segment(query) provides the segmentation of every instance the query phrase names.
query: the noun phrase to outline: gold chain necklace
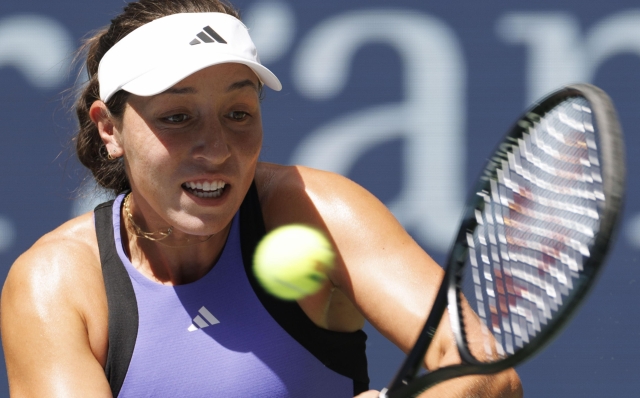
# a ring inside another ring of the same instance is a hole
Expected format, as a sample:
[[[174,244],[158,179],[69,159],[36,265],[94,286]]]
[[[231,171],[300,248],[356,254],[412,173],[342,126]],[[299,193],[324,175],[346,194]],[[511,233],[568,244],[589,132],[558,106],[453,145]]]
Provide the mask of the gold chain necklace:
[[[128,193],[123,202],[123,209],[128,220],[133,230],[132,232],[135,236],[153,241],[169,247],[180,247],[192,245],[205,242],[212,238],[216,233],[207,236],[201,239],[195,239],[188,237],[183,244],[169,244],[164,240],[172,234],[173,226],[169,227],[166,231],[148,232],[142,230],[134,221],[130,209],[130,197],[131,193]],[[153,235],[160,235],[160,237],[156,237]]]
[[[133,217],[130,211],[130,201],[131,193],[128,193],[124,200],[123,208],[129,222],[133,230],[135,236],[158,242],[163,240],[170,236],[173,230],[172,226],[165,231],[149,232],[144,231],[134,222]],[[161,236],[157,237],[154,237],[156,234]]]

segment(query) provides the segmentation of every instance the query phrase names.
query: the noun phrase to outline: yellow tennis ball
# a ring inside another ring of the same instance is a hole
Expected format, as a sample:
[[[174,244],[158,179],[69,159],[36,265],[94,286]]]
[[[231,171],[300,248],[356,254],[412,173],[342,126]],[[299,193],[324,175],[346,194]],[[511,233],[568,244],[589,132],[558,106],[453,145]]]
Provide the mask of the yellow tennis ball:
[[[257,279],[268,292],[283,300],[297,300],[317,292],[328,278],[327,273],[333,268],[335,255],[331,244],[325,235],[317,229],[299,224],[290,224],[276,229],[267,234],[258,245],[255,251],[253,269]]]

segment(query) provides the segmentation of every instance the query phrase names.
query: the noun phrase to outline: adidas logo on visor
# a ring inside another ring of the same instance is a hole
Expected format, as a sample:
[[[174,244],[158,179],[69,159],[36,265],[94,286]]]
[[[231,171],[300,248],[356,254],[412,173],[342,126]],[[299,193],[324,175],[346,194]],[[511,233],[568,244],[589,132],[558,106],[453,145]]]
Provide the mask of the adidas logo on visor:
[[[190,45],[197,45],[203,43],[201,42],[208,43],[215,43],[215,42],[223,44],[227,44],[227,42],[217,33],[209,26],[205,26],[201,32],[197,34],[197,38],[196,38],[190,42]]]

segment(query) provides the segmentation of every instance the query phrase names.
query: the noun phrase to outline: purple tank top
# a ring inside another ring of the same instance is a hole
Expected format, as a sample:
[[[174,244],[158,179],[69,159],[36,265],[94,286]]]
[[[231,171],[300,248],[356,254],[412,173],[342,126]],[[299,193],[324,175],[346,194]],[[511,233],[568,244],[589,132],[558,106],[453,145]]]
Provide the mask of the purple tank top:
[[[268,397],[353,397],[353,380],[326,367],[286,332],[267,312],[252,289],[242,264],[238,215],[234,217],[228,239],[218,262],[203,278],[190,284],[175,286],[165,286],[149,280],[135,269],[124,253],[120,232],[121,195],[115,201],[113,207],[113,227],[117,252],[131,280],[136,297],[139,317],[138,333],[132,357],[119,397]]]

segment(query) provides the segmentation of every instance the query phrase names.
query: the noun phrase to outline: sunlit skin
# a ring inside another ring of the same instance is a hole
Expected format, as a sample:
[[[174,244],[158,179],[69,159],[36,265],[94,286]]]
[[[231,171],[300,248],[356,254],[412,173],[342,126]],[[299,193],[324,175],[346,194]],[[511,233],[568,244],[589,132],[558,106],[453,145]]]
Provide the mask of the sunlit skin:
[[[148,97],[131,96],[121,121],[110,116],[101,100],[92,105],[91,115],[111,156],[123,157],[132,188],[131,212],[137,225],[150,232],[174,228],[164,244],[136,237],[126,219],[122,231],[132,264],[151,280],[170,285],[194,282],[212,268],[222,249],[232,221],[251,183],[255,180],[267,230],[293,222],[311,224],[325,231],[337,249],[337,262],[325,286],[316,294],[298,302],[303,310],[317,326],[336,331],[360,330],[366,319],[405,353],[412,347],[432,304],[443,274],[442,269],[419,247],[381,202],[357,184],[339,175],[302,167],[276,165],[258,162],[262,140],[258,79],[248,67],[237,64],[223,64],[200,70],[160,95]],[[72,220],[42,238],[14,263],[2,293],[1,321],[3,341],[12,397],[110,397],[110,391],[104,372],[107,348],[107,307],[92,212]],[[511,370],[490,377],[471,376],[444,383],[425,393],[424,397],[457,397],[480,396],[520,397],[522,393],[517,375]],[[425,366],[432,370],[459,361],[446,316],[425,359]],[[199,198],[186,186],[206,181],[227,183],[219,198]],[[214,233],[210,240],[193,244],[193,238],[202,239]],[[363,393],[360,398],[377,397],[377,392]],[[480,329],[471,325],[472,335]]]

